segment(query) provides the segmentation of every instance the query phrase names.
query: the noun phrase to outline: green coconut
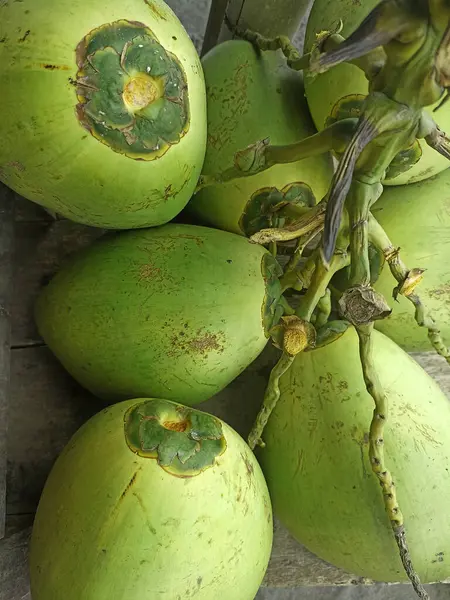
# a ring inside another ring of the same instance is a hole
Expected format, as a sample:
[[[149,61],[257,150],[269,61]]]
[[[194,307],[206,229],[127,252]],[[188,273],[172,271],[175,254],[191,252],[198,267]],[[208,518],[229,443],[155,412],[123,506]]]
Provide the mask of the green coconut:
[[[306,95],[313,120],[319,130],[339,119],[358,115],[363,101],[368,92],[368,82],[362,70],[353,65],[341,64],[316,77],[305,76]],[[365,0],[359,3],[352,0],[315,0],[307,26],[305,42],[305,52],[310,51],[320,32],[335,30],[341,19],[343,24],[341,35],[346,37],[356,29],[374,7],[379,4],[381,0]],[[427,145],[424,140],[416,140],[415,144],[396,157],[387,173],[384,183],[388,185],[401,185],[420,181],[437,174],[449,167],[449,161]],[[450,132],[450,105],[446,104],[433,115],[440,128]]]
[[[438,176],[405,188],[397,187],[386,189],[382,196],[373,209],[373,214],[384,228],[394,246],[400,248],[400,256],[408,268],[419,268],[426,269],[423,280],[415,290],[440,328],[444,341],[450,345],[450,171],[446,171]],[[393,291],[397,284],[386,263],[379,278],[375,284],[376,290],[385,296],[393,311],[387,319],[376,322],[376,327],[408,351],[424,351],[432,349],[425,329],[417,327],[414,317],[415,309],[411,302],[403,296],[399,296],[397,302],[393,298]]]
[[[169,221],[183,209],[195,189],[204,158],[206,139],[206,108],[204,82],[201,65],[194,46],[176,16],[162,0],[59,0],[0,2],[0,139],[0,180],[24,197],[75,221],[107,228],[132,228],[157,225]]]
[[[260,458],[271,496],[275,513],[299,541],[324,560],[357,575],[387,582],[406,581],[377,477],[373,474],[368,456],[369,427],[372,419],[374,404],[364,385],[355,329],[351,328],[334,343],[297,356],[291,369],[281,380],[281,397],[264,433],[265,449],[261,451]],[[409,355],[381,333],[374,332],[374,367],[388,398],[389,410],[384,437],[386,463],[394,478],[400,508],[404,515],[408,543],[415,569],[424,582],[440,581],[450,577],[450,523],[448,509],[450,494],[450,403],[438,386]]]
[[[97,396],[111,400],[121,400],[133,397],[167,397],[191,405],[206,400],[229,384],[262,352],[268,340],[268,331],[281,314],[278,306],[281,290],[278,278],[280,268],[270,253],[242,237],[217,230],[189,225],[169,224],[158,228],[118,233],[100,241],[76,256],[42,291],[36,305],[36,322],[43,339],[72,376]]]
[[[301,75],[287,68],[284,57],[279,53],[257,52],[250,43],[243,41],[228,41],[212,49],[202,60],[207,90],[208,138],[203,174],[210,175],[221,173],[233,165],[235,153],[253,143],[267,137],[275,144],[290,144],[315,133],[304,97],[304,89]],[[298,215],[293,209],[313,205],[325,195],[332,177],[332,164],[329,156],[319,156],[290,164],[278,165],[255,176],[242,178],[223,184],[207,187],[197,193],[188,205],[188,210],[203,222],[215,227],[243,235],[251,235],[265,227],[283,225],[288,218]]]
[[[30,553],[31,592],[34,600],[119,600],[139,598],[150,600],[210,600],[217,597],[226,600],[253,600],[266,571],[272,544],[272,517],[270,499],[260,467],[249,448],[235,431],[213,416],[165,400],[136,399],[114,405],[95,416],[76,433],[58,459],[49,476],[40,501],[33,528]]]

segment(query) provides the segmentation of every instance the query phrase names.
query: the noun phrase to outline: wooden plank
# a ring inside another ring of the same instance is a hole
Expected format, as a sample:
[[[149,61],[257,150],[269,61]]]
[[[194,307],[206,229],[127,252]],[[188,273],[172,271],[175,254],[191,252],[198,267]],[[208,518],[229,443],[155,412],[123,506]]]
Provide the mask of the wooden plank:
[[[103,234],[103,230],[82,225],[67,220],[47,221],[17,222],[15,227],[17,248],[15,264],[14,294],[15,300],[12,310],[12,347],[22,347],[32,345],[41,341],[34,324],[33,315],[33,306],[37,295],[42,286],[64,263],[71,254],[85,247]]]
[[[218,40],[223,23],[227,7],[229,0],[212,0],[208,21],[202,47],[201,56],[203,56],[211,49],[215,46]]]
[[[15,217],[15,221],[28,222],[45,221],[50,222],[54,219],[39,205],[27,200],[14,192]]]
[[[4,536],[5,530],[6,502],[6,476],[7,454],[7,424],[10,377],[10,348],[11,326],[11,312],[13,281],[13,256],[14,234],[14,200],[13,193],[4,185],[0,183],[0,539]]]
[[[27,513],[29,514],[11,515],[7,515],[6,522],[6,531],[5,538],[8,538],[32,526],[35,517],[35,513]]]
[[[267,37],[275,37],[279,35],[284,35],[293,39],[302,21],[306,19],[313,2],[313,0],[267,0],[263,3],[259,0],[230,0],[227,11],[227,20],[234,27],[256,31]],[[221,31],[220,40],[230,39],[230,31],[225,24]]]
[[[0,541],[0,600],[31,600],[29,593],[28,554],[28,548],[31,529],[28,528]]]
[[[437,381],[441,388],[447,395],[450,399],[450,366],[445,359],[439,356],[434,352],[423,352],[421,353],[411,353],[411,355],[422,367],[427,373]],[[450,343],[449,339],[446,343]]]
[[[46,479],[55,460],[72,435],[91,416],[102,409],[105,405],[78,385],[64,370],[46,347],[12,350],[11,361],[11,400],[9,414],[7,487],[7,515],[17,515],[34,512]]]

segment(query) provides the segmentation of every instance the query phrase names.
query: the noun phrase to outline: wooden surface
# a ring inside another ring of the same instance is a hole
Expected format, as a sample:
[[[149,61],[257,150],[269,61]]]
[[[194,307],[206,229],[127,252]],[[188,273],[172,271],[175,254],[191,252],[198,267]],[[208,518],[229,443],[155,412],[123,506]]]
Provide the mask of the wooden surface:
[[[29,527],[48,473],[56,457],[78,427],[92,415],[103,408],[103,404],[75,383],[41,342],[33,322],[32,307],[41,285],[61,267],[70,254],[95,240],[103,232],[65,221],[51,221],[48,216],[32,205],[18,201],[15,228],[16,243],[14,289],[14,302],[12,310],[12,332],[11,373],[8,439],[7,502],[7,536],[0,544],[0,600],[30,600],[26,565]],[[350,585],[372,583],[346,573],[317,558],[300,545],[277,522],[272,556],[264,585],[291,588],[303,585]],[[226,389],[200,407],[228,421],[241,435],[246,436],[252,424],[261,400],[270,370],[278,353],[269,345],[260,357]],[[450,375],[444,362],[433,354],[415,356],[450,394]]]
[[[212,0],[211,6],[203,43],[201,55],[203,56],[216,45],[221,30],[229,0]]]
[[[5,530],[6,502],[6,476],[7,454],[7,419],[9,395],[10,367],[10,340],[13,264],[14,223],[13,212],[14,194],[0,182],[0,539],[4,536]]]
[[[264,36],[271,38],[281,35],[287,36],[291,39],[295,35],[311,4],[311,0],[275,0],[265,1],[262,7],[262,0],[230,0],[227,10],[227,16],[233,27],[238,27],[242,29],[250,29],[259,33]],[[225,27],[222,33],[221,40],[228,38]]]

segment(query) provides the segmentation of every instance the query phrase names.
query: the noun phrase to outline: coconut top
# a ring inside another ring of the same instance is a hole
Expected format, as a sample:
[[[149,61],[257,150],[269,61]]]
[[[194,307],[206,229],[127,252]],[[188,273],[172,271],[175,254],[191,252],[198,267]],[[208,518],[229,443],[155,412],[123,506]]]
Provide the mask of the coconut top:
[[[78,101],[77,112],[80,122],[96,138],[116,151],[134,159],[152,160],[161,156],[182,138],[189,129],[189,103],[186,78],[183,68],[175,55],[165,50],[151,30],[143,24],[135,21],[119,20],[99,27],[90,32],[78,45],[76,53],[78,69],[76,84]]]
[[[170,402],[152,399],[138,403],[129,408],[124,417],[124,431],[127,444],[131,451],[144,458],[156,459],[161,467],[170,474],[181,477],[192,477],[198,475],[215,464],[216,458],[225,452],[227,446],[220,420],[208,414]]]

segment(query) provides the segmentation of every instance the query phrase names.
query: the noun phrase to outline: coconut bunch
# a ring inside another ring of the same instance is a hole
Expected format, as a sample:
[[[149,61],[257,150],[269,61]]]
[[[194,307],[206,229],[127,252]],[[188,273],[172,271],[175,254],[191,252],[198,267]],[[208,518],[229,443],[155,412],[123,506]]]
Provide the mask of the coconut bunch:
[[[272,508],[296,538],[320,557],[355,574],[383,581],[410,580],[420,599],[429,598],[421,584],[450,578],[447,499],[450,495],[450,403],[434,381],[405,353],[432,348],[449,362],[450,316],[448,305],[448,213],[450,104],[445,103],[450,85],[450,2],[443,0],[371,0],[355,6],[350,0],[316,0],[310,17],[303,56],[284,35],[271,39],[251,30],[234,29],[235,39],[217,46],[200,61],[184,29],[162,0],[119,3],[60,2],[49,17],[50,0],[35,6],[26,1],[0,5],[0,74],[3,146],[0,150],[0,180],[27,198],[78,222],[113,230],[73,258],[40,293],[34,314],[42,337],[68,372],[88,390],[112,404],[76,433],[55,464],[38,507],[31,547],[31,581],[34,600],[119,600],[135,596],[157,600],[222,598],[253,600],[267,567],[272,543]],[[224,422],[196,408],[224,388],[249,366],[270,342],[281,350],[247,444]]]
[[[337,158],[332,184],[319,202],[288,223],[261,229],[249,238],[256,243],[268,244],[275,255],[279,246],[295,241],[295,248],[281,278],[282,290],[290,290],[296,308],[273,329],[272,338],[283,353],[271,376],[261,412],[249,437],[250,447],[263,446],[261,457],[277,513],[297,538],[322,557],[353,572],[385,581],[398,581],[403,570],[420,598],[428,598],[420,580],[435,581],[449,576],[441,558],[448,534],[441,529],[446,518],[440,501],[449,493],[446,466],[450,457],[447,436],[450,405],[437,388],[418,395],[415,409],[415,392],[402,386],[418,383],[416,366],[374,331],[375,323],[386,321],[385,331],[390,331],[391,306],[376,288],[384,266],[392,274],[392,299],[403,297],[411,303],[417,325],[425,329],[433,348],[450,363],[450,355],[439,328],[417,290],[425,269],[408,267],[376,216],[385,217],[400,229],[417,224],[417,232],[408,231],[419,238],[425,224],[409,219],[394,187],[383,196],[384,185],[401,185],[422,181],[448,167],[450,139],[441,128],[446,119],[445,108],[449,89],[450,5],[445,2],[386,1],[373,3],[368,14],[366,3],[350,15],[346,37],[339,22],[333,30],[329,21],[351,9],[348,3],[316,2],[308,26],[307,53],[302,56],[285,37],[270,39],[250,30],[236,32],[263,51],[282,50],[291,69],[305,71],[306,95],[319,133],[290,145],[275,144],[266,137],[235,153],[233,165],[218,175],[203,175],[201,187],[228,182],[329,151]],[[433,459],[420,442],[424,425],[445,454]],[[392,336],[413,350],[420,346],[402,326],[394,327]],[[429,488],[421,475],[440,481],[435,502],[419,498]],[[362,454],[362,473],[357,473],[354,448],[355,443],[369,452]],[[360,402],[362,389],[374,400],[371,410]],[[432,183],[445,192],[446,173]],[[429,420],[425,415],[425,402],[436,403]],[[378,509],[371,507],[378,479]],[[447,424],[438,432],[436,416]],[[378,510],[384,500],[384,525]],[[409,206],[409,214],[416,214],[420,207]],[[267,445],[262,434],[268,422]],[[432,117],[445,111],[439,123]],[[398,419],[409,411],[417,416]],[[354,71],[338,71],[345,64]],[[375,476],[365,483],[369,469]],[[365,410],[368,425],[360,420]],[[411,191],[405,192],[411,205]],[[412,437],[416,448],[408,447]]]

